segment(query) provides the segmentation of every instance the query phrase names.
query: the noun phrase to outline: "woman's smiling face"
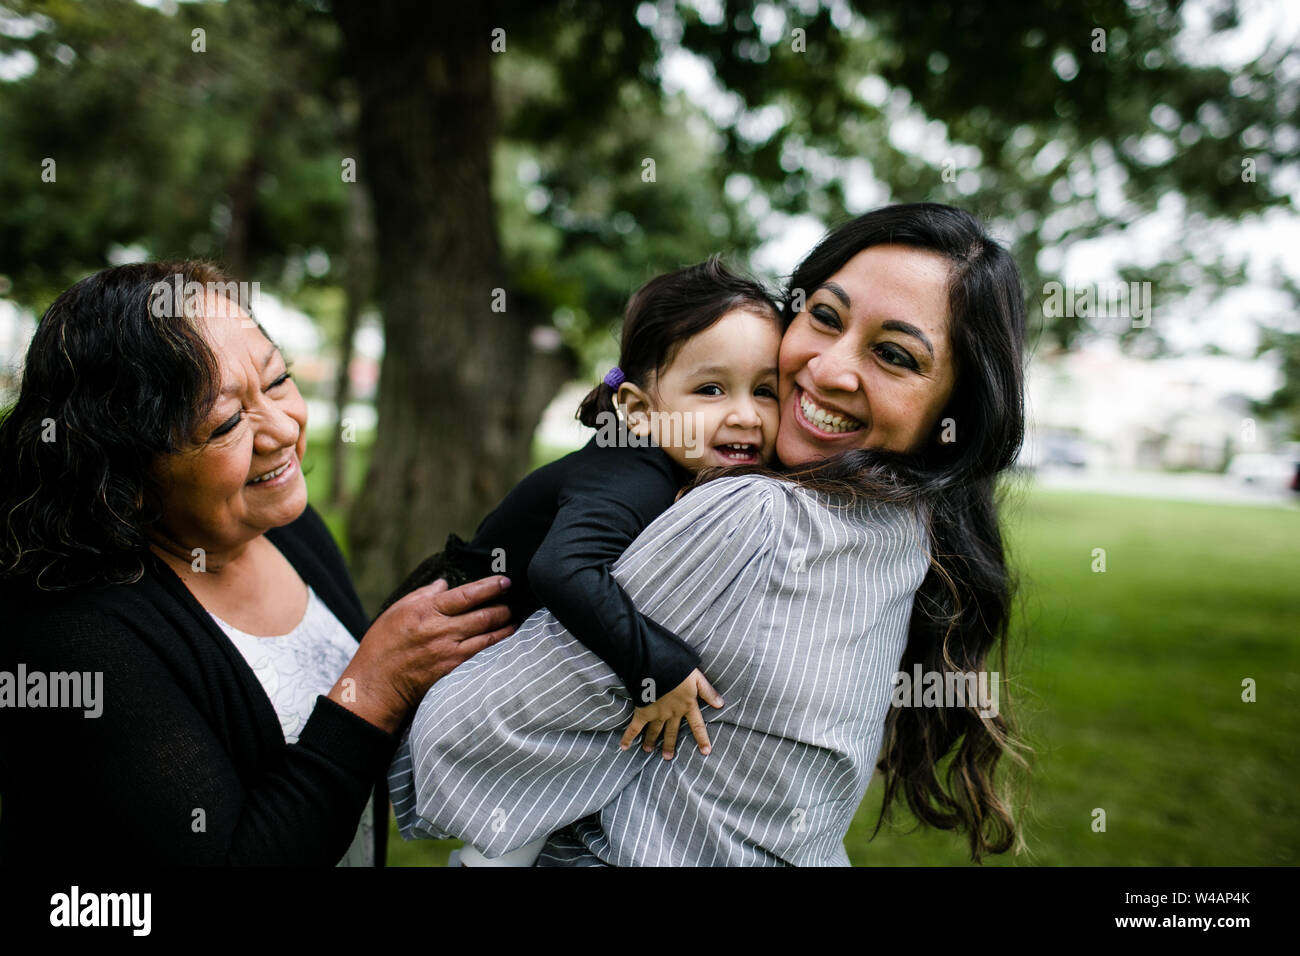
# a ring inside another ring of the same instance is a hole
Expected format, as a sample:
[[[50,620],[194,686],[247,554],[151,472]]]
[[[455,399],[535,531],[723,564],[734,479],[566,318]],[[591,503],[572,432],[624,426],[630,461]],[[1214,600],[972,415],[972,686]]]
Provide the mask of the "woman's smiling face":
[[[875,245],[862,250],[818,288],[806,290],[805,308],[792,320],[779,349],[781,418],[777,441],[777,456],[787,465],[805,463],[851,449],[870,448],[916,453],[930,437],[957,380],[950,335],[949,261],[937,253],[899,245]]]
[[[172,541],[186,548],[201,547],[214,554],[234,549],[272,528],[294,521],[307,506],[307,492],[300,466],[306,443],[306,404],[287,371],[284,356],[237,306],[209,298],[202,323],[204,334],[219,364],[220,395],[201,423],[190,447],[159,462],[158,473],[165,495],[162,505],[165,531]]]

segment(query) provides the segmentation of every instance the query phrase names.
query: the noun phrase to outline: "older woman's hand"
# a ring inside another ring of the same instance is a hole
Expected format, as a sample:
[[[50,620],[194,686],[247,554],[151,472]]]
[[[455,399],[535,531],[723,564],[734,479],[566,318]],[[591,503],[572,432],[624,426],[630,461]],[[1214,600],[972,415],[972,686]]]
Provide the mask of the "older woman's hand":
[[[395,732],[432,684],[473,655],[513,633],[509,610],[504,604],[487,604],[508,589],[510,579],[495,575],[449,590],[445,581],[438,580],[403,597],[377,618],[364,636],[355,655],[328,696],[367,721],[387,731]]]

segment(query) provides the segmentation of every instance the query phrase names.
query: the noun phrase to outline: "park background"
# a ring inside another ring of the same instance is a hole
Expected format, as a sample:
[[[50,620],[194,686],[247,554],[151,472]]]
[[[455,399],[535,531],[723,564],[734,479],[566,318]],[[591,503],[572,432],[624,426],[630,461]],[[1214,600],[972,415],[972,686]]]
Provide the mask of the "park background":
[[[698,0],[486,2],[0,0],[0,408],[13,400],[34,323],[60,289],[102,267],[150,258],[208,257],[259,288],[252,310],[288,353],[309,407],[308,494],[334,530],[370,608],[451,530],[466,534],[524,472],[583,443],[576,402],[616,358],[619,315],[628,294],[650,276],[720,251],[778,286],[829,225],[887,202],[933,200],[980,214],[1024,270],[1031,323],[1028,445],[1005,490],[1004,518],[1020,583],[1011,664],[1002,686],[1034,750],[1032,775],[1011,777],[1027,801],[1025,854],[988,859],[988,865],[1281,865],[1297,863],[1300,514],[1292,486],[1300,453],[1300,8],[1289,2],[1137,0],[1019,3]],[[882,789],[875,781],[846,841],[854,864],[967,864],[962,839],[918,830],[904,811],[871,841]],[[455,843],[393,841],[390,864],[442,863]],[[1120,287],[1150,292],[1150,311],[1115,308]]]

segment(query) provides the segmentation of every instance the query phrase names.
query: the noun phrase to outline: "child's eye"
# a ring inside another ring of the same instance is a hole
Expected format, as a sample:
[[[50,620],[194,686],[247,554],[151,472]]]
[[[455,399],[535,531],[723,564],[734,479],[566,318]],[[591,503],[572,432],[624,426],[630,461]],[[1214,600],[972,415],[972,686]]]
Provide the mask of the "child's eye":
[[[775,388],[764,385],[755,390],[755,395],[764,396],[762,397],[778,398],[777,393]]]
[[[723,394],[721,387],[715,384],[707,384],[696,389],[696,394],[713,395],[719,395]]]

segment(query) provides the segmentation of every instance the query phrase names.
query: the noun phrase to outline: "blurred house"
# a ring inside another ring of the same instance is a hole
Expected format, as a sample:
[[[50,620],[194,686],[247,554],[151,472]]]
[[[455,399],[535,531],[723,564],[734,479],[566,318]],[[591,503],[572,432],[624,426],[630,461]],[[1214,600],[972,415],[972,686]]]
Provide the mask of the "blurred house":
[[[1266,363],[1227,356],[1202,355],[1146,360],[1125,355],[1112,342],[1092,342],[1071,351],[1035,356],[1030,366],[1027,386],[1029,430],[1020,464],[1027,467],[1055,466],[1110,471],[1155,470],[1225,471],[1235,453],[1271,451],[1277,443],[1274,433],[1251,417],[1250,400],[1269,396],[1279,384],[1276,370]]]

